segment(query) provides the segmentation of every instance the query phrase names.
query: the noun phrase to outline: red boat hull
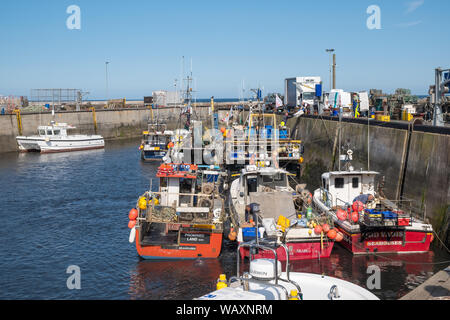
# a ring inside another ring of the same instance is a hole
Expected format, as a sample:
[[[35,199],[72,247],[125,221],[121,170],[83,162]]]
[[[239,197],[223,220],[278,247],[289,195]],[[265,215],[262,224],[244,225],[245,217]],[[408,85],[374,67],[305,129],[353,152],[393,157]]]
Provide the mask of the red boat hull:
[[[167,246],[157,245],[141,246],[138,240],[139,238],[139,231],[137,228],[135,239],[137,252],[141,258],[146,259],[186,259],[209,258],[216,258],[220,255],[222,243],[222,232],[212,233],[211,232],[209,244],[183,244]]]
[[[321,248],[321,243],[319,239],[318,241],[306,242],[294,242],[286,243],[289,251],[289,261],[303,260],[325,258],[329,258],[335,241],[328,241],[323,243],[323,248]],[[255,258],[264,258],[273,259],[274,255],[272,251],[266,250],[261,250],[256,254],[252,256]],[[286,261],[286,250],[282,247],[277,248],[277,256],[278,260],[282,261]],[[249,248],[245,247],[241,247],[240,252],[241,258],[248,257],[249,255]]]
[[[338,225],[339,230],[345,236],[341,244],[343,246],[354,254],[387,253],[412,253],[425,252],[429,251],[430,244],[432,240],[432,233],[423,231],[405,230],[396,231],[392,234],[387,233],[384,231],[368,233],[362,241],[363,234],[360,232],[356,233],[352,233]]]

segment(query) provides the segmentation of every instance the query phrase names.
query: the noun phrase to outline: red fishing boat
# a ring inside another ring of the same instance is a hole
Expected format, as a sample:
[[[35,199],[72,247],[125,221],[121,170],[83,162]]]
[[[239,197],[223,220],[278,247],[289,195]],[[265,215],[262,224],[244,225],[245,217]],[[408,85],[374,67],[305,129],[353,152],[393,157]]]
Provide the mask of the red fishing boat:
[[[130,242],[135,242],[137,251],[140,257],[144,259],[181,259],[214,258],[218,257],[221,251],[223,230],[223,202],[218,193],[218,189],[221,173],[216,170],[201,170],[197,165],[179,164],[163,164],[158,169],[157,176],[159,180],[159,192],[146,191],[139,199],[135,208],[129,212]]]
[[[342,245],[354,254],[383,253],[410,253],[427,252],[433,239],[433,230],[431,224],[424,222],[425,218],[420,217],[420,210],[415,209],[414,202],[410,200],[388,200],[384,195],[381,188],[376,188],[375,178],[380,173],[371,171],[356,171],[348,164],[346,170],[329,172],[322,174],[322,187],[314,191],[314,202],[319,210],[329,215],[333,220],[336,226],[343,236]],[[361,195],[368,197],[366,203],[354,200]],[[346,157],[348,163],[353,158],[350,150]]]

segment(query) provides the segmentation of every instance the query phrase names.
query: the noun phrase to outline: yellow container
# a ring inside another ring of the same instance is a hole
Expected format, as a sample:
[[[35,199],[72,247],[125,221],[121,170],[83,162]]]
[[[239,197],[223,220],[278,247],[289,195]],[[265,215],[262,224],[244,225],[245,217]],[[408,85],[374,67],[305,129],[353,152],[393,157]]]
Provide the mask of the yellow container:
[[[289,300],[300,300],[298,295],[298,291],[296,290],[291,290],[290,293]]]
[[[225,274],[221,274],[219,277],[219,278],[217,282],[216,289],[219,290],[223,289],[224,288],[228,287],[227,283],[226,276]]]
[[[377,115],[376,120],[386,122],[390,122],[390,117],[388,114],[387,116],[383,115]]]
[[[140,209],[145,210],[147,209],[147,201],[145,197],[141,197],[138,202],[138,205]]]
[[[402,112],[402,120],[410,122],[408,121],[411,121],[413,119],[413,115],[405,110],[405,111]]]
[[[283,216],[280,216],[278,219],[277,224],[284,233],[285,229],[289,227],[290,225],[290,220]]]

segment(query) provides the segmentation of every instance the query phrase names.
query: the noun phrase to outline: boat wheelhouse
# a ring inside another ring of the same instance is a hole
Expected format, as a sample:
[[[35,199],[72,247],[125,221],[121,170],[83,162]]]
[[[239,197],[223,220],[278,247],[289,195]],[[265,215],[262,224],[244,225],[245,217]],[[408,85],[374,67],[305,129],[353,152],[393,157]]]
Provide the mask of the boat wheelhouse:
[[[418,211],[414,206],[414,202],[410,200],[390,200],[383,196],[383,192],[376,187],[376,178],[379,174],[378,172],[361,170],[357,171],[348,165],[347,170],[327,172],[322,175],[321,187],[314,192],[314,203],[319,211],[327,213],[333,220],[339,231],[343,233],[345,239],[340,243],[354,254],[383,253],[415,253],[428,251],[433,237],[433,230],[431,225],[424,222],[423,218],[418,217]],[[362,195],[371,196],[366,203],[359,202],[356,198]]]
[[[162,161],[166,155],[168,151],[168,144],[170,143],[173,131],[166,130],[166,124],[158,124],[152,123],[148,125],[148,129],[143,132],[143,136],[140,148],[141,152],[141,156],[142,160],[147,161]]]
[[[313,231],[316,226],[325,226],[325,228],[332,229],[332,224],[329,218],[325,215],[321,217],[313,213],[311,206],[312,199],[311,194],[305,189],[306,185],[297,185],[295,191],[290,185],[288,179],[291,174],[282,169],[270,167],[258,167],[254,165],[248,165],[242,172],[239,178],[231,183],[229,200],[230,204],[232,223],[237,229],[237,241],[241,243],[257,237],[273,241],[278,244],[285,244],[289,249],[289,259],[294,260],[325,258],[330,256],[335,240],[327,237],[328,230],[322,231],[321,227]],[[256,206],[257,210],[255,220],[252,224],[245,215],[245,210],[248,205]],[[272,253],[268,251],[262,251],[257,254],[261,257],[271,257]],[[278,253],[281,260],[287,260],[283,249],[279,247]],[[242,247],[240,255],[245,256],[248,248]]]
[[[147,192],[139,198],[136,208],[138,212],[136,219],[136,224],[132,229],[136,234],[129,239],[135,241],[138,254],[145,259],[181,259],[214,258],[218,257],[221,251],[224,215],[223,201],[220,197],[218,187],[221,181],[221,175],[219,171],[208,168],[200,168],[196,165],[180,164],[162,164],[158,169],[157,176],[159,180],[159,192]]]
[[[76,129],[76,127],[71,126],[66,123],[57,123],[53,121],[47,126],[38,126],[38,135],[28,136],[20,136],[16,137],[17,144],[21,152],[39,152],[43,153],[62,152],[75,151],[104,148],[104,140],[102,136],[98,135],[81,135],[79,134],[69,135],[67,130]]]

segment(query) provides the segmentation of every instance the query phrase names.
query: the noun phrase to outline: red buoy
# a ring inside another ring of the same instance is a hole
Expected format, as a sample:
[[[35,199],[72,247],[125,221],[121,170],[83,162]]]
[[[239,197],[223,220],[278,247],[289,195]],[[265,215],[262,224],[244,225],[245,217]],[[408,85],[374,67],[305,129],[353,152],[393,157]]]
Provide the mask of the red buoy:
[[[359,220],[359,213],[357,212],[352,212],[351,217],[352,221],[355,223],[357,223]]]
[[[314,229],[315,234],[319,235],[320,233],[321,235],[322,230],[323,230],[321,226],[319,225],[317,225]]]
[[[343,234],[341,232],[337,232],[335,239],[336,242],[341,242],[343,239]]]
[[[329,225],[325,223],[326,224],[323,224],[322,228],[324,233],[328,233],[330,231],[330,227]]]
[[[336,238],[337,234],[336,230],[335,229],[331,229],[327,234],[328,238],[332,240]]]
[[[137,209],[134,208],[130,210],[129,215],[129,220],[136,220],[138,216],[138,212]]]
[[[353,211],[360,212],[364,210],[364,204],[360,201],[355,201],[352,206]]]
[[[346,213],[348,212],[342,209],[338,209],[336,214],[339,220],[343,221],[347,219],[348,214]]]
[[[134,228],[136,224],[136,220],[130,220],[128,224],[128,226],[130,229]]]

